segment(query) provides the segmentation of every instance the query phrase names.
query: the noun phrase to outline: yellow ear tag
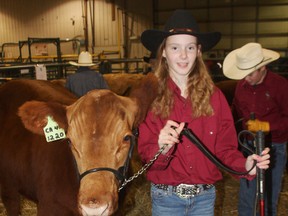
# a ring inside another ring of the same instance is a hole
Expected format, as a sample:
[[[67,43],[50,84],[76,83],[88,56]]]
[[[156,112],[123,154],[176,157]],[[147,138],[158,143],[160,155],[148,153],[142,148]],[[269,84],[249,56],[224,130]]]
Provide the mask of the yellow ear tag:
[[[48,115],[47,120],[48,120],[47,125],[43,128],[47,143],[48,142],[50,142],[66,138],[66,135],[64,129],[60,128],[57,122],[56,122],[49,116]]]

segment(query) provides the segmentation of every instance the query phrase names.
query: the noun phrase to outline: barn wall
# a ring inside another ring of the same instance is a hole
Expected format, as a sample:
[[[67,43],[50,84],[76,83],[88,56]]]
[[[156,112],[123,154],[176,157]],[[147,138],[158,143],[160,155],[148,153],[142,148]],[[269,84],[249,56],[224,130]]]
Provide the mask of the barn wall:
[[[139,38],[143,30],[150,28],[162,28],[166,20],[176,8],[185,8],[191,10],[198,22],[202,31],[220,31],[223,35],[221,40],[214,50],[219,57],[223,57],[228,52],[248,42],[255,41],[262,43],[265,47],[277,50],[283,55],[287,57],[288,35],[288,0],[212,0],[197,1],[193,0],[149,0],[145,1],[139,0],[94,0],[95,6],[93,10],[95,15],[94,28],[95,41],[93,46],[90,9],[88,9],[87,19],[88,27],[88,51],[98,54],[103,51],[115,51],[120,53],[110,57],[132,58],[136,57],[141,58],[149,53],[141,44]],[[47,1],[29,0],[1,0],[0,13],[0,45],[5,44],[4,51],[6,56],[19,57],[18,41],[27,40],[28,37],[43,37],[47,38],[58,37],[63,40],[67,38],[75,38],[80,39],[82,46],[78,47],[73,42],[61,43],[62,54],[76,54],[81,50],[85,50],[85,43],[83,46],[84,32],[83,10],[84,0],[51,0]],[[48,45],[48,54],[55,54],[55,45]],[[24,57],[28,55],[26,44],[22,49]],[[93,0],[87,0],[88,4]]]
[[[7,57],[19,57],[18,41],[27,41],[28,37],[35,38],[59,38],[62,40],[75,38],[80,40],[81,44],[80,50],[85,50],[84,41],[85,8],[84,0],[51,0],[47,1],[29,0],[1,0],[0,15],[0,43]],[[90,52],[99,53],[103,51],[117,51],[120,53],[112,57],[128,57],[143,56],[146,51],[139,42],[139,36],[143,30],[151,26],[152,22],[151,13],[145,13],[147,7],[151,7],[150,2],[136,4],[133,0],[120,1],[114,0],[94,0],[94,8],[91,0],[88,3],[87,18],[88,28],[88,48]],[[66,42],[61,43],[62,54],[78,54],[80,48],[75,46],[79,43]],[[94,27],[95,39],[92,41],[92,32],[91,23],[93,19],[91,15],[91,10],[94,11]],[[50,44],[47,49],[49,55],[55,54],[56,50],[55,46]],[[28,49],[26,45],[22,46],[23,57],[28,56]],[[133,8],[138,8],[138,11]]]
[[[264,47],[276,50],[284,57],[288,57],[288,0],[216,0],[204,0],[200,1],[192,0],[180,0],[176,1],[156,0],[154,2],[154,18],[155,16],[154,24],[156,28],[162,28],[163,25],[175,8],[184,8],[190,10],[198,22],[201,30],[204,31],[220,31],[222,34],[222,38],[219,44],[214,49],[211,53],[215,53],[218,57],[223,58],[226,53],[249,42],[260,42]]]

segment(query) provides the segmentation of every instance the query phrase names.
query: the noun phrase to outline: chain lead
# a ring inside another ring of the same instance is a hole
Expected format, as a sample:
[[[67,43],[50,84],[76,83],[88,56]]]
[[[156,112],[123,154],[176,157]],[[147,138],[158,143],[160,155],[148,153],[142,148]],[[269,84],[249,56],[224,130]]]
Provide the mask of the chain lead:
[[[129,178],[124,180],[124,181],[120,187],[119,186],[118,192],[124,188],[128,183],[132,181],[138,177],[151,166],[163,151],[166,148],[167,144],[166,144],[164,145],[163,145],[151,160],[142,167],[139,171]]]

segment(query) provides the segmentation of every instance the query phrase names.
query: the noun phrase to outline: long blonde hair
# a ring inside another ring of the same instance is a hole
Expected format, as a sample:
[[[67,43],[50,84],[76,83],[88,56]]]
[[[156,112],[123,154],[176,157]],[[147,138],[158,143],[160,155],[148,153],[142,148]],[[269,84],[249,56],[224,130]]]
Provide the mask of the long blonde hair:
[[[192,69],[188,77],[187,89],[188,91],[188,98],[190,99],[192,107],[191,113],[193,118],[197,118],[201,116],[211,116],[213,113],[213,109],[210,103],[210,98],[213,93],[214,89],[214,84],[201,56],[198,56]],[[166,59],[162,55],[165,46],[166,38],[160,46],[157,55],[157,59],[155,69],[155,75],[158,79],[159,85],[158,94],[152,105],[152,112],[156,115],[162,118],[167,118],[170,114],[174,103],[173,99],[173,95],[171,91],[167,86],[169,75],[169,69],[166,63]]]

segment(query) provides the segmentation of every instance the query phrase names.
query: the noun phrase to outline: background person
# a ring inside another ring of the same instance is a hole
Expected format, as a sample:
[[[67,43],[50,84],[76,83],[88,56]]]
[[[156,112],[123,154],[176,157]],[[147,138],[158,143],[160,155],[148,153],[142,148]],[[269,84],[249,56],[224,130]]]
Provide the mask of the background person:
[[[151,52],[149,56],[148,58],[148,56],[144,56],[143,59],[143,61],[147,63],[148,65],[147,69],[145,70],[145,74],[146,74],[155,70],[156,58],[156,52],[154,51],[155,52]]]
[[[78,62],[69,61],[70,65],[78,66],[78,67],[77,71],[73,74],[68,76],[66,80],[65,87],[67,88],[73,93],[79,97],[94,89],[107,89],[109,88],[106,82],[101,73],[97,72],[93,69],[90,67],[95,65],[92,60],[92,57],[90,53],[86,51],[82,51],[84,52],[81,52],[78,58]]]
[[[203,153],[184,136],[179,136],[185,125],[194,132],[207,148],[225,164],[236,170],[244,172],[252,168],[254,159],[258,161],[257,166],[268,169],[269,159],[268,149],[264,149],[262,157],[255,155],[250,156],[246,159],[237,149],[238,144],[231,112],[224,95],[214,84],[206,68],[202,58],[202,51],[207,51],[217,44],[221,36],[219,32],[205,33],[200,32],[197,23],[189,11],[177,10],[168,20],[163,30],[147,30],[142,33],[141,40],[144,46],[151,51],[155,50],[159,47],[154,75],[158,78],[159,86],[158,94],[145,120],[139,128],[138,150],[143,162],[148,163],[160,149],[167,144],[163,152],[147,171],[147,179],[151,181],[152,215],[156,216],[171,215],[175,216],[192,215],[210,216],[214,214],[214,205],[216,196],[214,183],[222,178],[221,172]],[[255,175],[256,168],[250,174]]]
[[[231,79],[240,80],[237,84],[233,103],[233,107],[239,119],[243,117],[243,128],[248,129],[246,124],[250,118],[250,114],[254,112],[256,120],[269,122],[270,128],[270,132],[266,137],[265,144],[271,148],[271,167],[266,173],[266,185],[265,189],[267,193],[265,206],[266,206],[266,216],[277,216],[277,206],[279,194],[281,190],[281,185],[287,159],[287,153],[286,153],[288,134],[288,83],[287,79],[272,72],[267,67],[267,65],[279,58],[279,54],[271,50],[265,49],[258,43],[249,43],[229,53],[224,60],[223,65],[223,71],[225,76]],[[256,179],[249,181],[245,179],[240,179],[240,186],[238,210],[240,216],[250,216],[254,215],[254,210],[256,190],[257,183]],[[255,121],[253,125],[248,126],[254,130],[260,130],[262,126]]]

